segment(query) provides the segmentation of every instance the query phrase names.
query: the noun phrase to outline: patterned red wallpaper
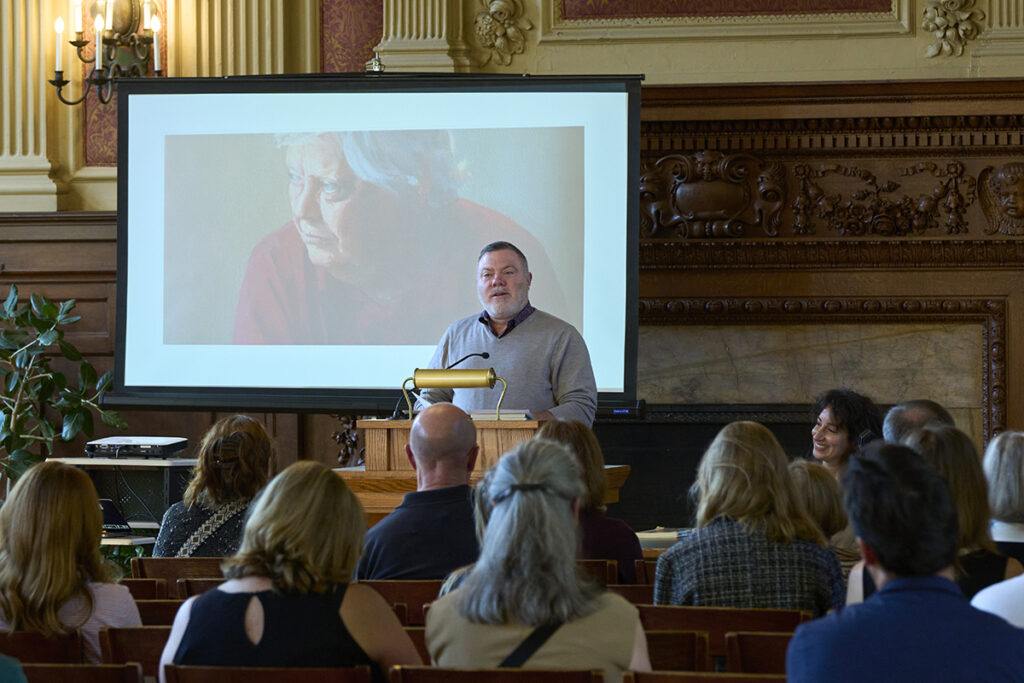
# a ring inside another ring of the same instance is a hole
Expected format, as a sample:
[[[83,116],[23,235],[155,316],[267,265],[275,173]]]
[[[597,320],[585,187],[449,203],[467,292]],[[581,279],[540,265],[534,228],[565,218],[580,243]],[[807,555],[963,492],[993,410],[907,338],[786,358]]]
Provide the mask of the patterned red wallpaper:
[[[709,17],[718,16],[749,16],[795,14],[860,13],[889,12],[892,5],[892,0],[562,0],[562,18],[574,20],[602,19]]]
[[[365,68],[365,63],[373,58],[374,53],[373,48],[380,42],[383,32],[383,10],[381,0],[323,0],[322,5],[321,25],[322,71],[331,73],[344,72],[362,72]]]

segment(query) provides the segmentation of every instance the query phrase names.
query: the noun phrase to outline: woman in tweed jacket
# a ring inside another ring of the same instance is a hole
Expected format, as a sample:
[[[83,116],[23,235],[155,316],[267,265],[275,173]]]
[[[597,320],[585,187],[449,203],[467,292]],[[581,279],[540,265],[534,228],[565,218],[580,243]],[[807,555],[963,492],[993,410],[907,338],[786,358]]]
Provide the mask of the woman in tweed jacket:
[[[776,608],[810,610],[817,616],[844,605],[845,591],[838,558],[828,549],[823,533],[809,517],[799,499],[782,447],[768,429],[754,422],[735,422],[722,429],[704,454],[692,492],[698,497],[697,526],[658,559],[655,584],[655,604],[726,606],[746,608]]]

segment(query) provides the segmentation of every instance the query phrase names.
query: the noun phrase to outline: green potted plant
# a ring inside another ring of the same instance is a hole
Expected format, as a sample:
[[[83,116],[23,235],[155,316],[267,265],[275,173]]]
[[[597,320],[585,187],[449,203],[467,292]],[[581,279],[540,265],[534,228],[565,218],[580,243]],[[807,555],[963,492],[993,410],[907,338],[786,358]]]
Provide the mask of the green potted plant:
[[[30,467],[52,453],[55,442],[71,440],[81,432],[92,437],[96,412],[104,424],[124,430],[127,425],[117,412],[100,408],[100,398],[112,383],[112,371],[98,378],[96,370],[65,337],[64,329],[81,318],[72,314],[76,303],[73,299],[56,304],[37,294],[32,294],[20,308],[17,287],[13,285],[0,311],[0,466],[5,474],[14,480]],[[54,369],[53,362],[58,355],[64,357],[61,366],[77,376],[77,384],[69,383],[65,373]]]

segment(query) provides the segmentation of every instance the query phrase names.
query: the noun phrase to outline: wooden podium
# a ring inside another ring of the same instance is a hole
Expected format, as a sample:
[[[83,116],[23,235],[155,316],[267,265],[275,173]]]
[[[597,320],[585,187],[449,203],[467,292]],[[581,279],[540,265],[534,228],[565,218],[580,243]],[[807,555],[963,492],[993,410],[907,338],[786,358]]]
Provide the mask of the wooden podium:
[[[416,490],[416,475],[408,461],[405,451],[412,422],[408,420],[358,420],[357,428],[364,430],[366,449],[365,468],[342,468],[337,470],[360,500],[366,512],[368,524],[373,525],[400,504],[405,494]],[[520,442],[531,439],[539,426],[535,420],[498,420],[492,421],[474,421],[477,431],[477,441],[480,451],[470,482],[475,485],[485,471],[495,464],[501,455]],[[625,482],[630,470],[629,466],[608,466],[605,471],[608,478],[608,491],[605,502],[617,502],[618,490]]]

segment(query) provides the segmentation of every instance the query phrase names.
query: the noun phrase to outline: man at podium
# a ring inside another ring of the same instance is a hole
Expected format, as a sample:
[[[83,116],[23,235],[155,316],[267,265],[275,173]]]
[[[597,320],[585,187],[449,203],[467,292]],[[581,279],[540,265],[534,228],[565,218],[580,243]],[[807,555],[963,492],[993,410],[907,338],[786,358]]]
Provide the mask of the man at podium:
[[[479,255],[477,265],[477,293],[484,311],[452,323],[439,341],[429,367],[435,369],[446,369],[458,365],[463,368],[493,369],[508,385],[503,407],[528,411],[532,418],[542,420],[558,417],[577,420],[591,426],[596,411],[597,390],[588,350],[582,337],[571,324],[531,306],[528,296],[533,277],[524,253],[510,242],[499,241],[486,245]],[[423,389],[418,403],[421,407],[438,402],[451,402],[466,411],[496,408],[502,389],[494,388]]]

